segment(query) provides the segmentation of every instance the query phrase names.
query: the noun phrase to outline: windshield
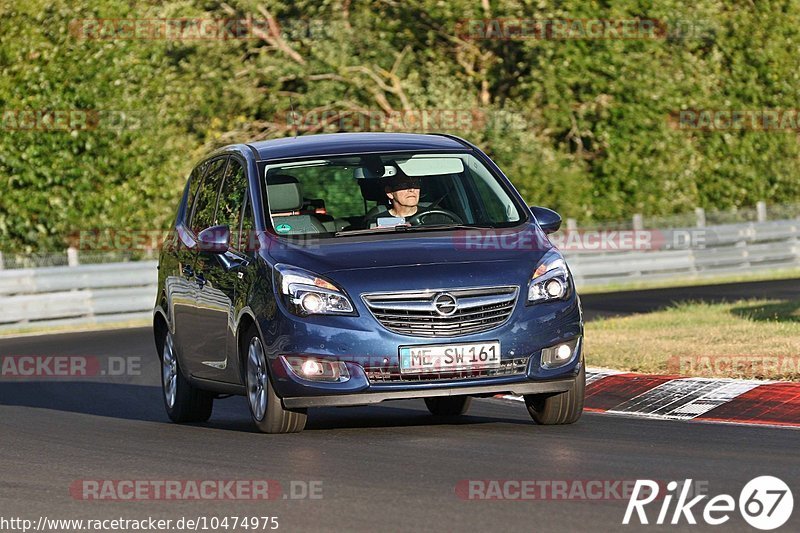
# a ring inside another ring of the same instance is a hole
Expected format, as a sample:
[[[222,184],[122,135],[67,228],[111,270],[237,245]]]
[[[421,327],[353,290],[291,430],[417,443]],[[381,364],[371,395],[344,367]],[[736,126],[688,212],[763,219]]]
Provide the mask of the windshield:
[[[500,228],[518,224],[523,217],[515,203],[499,182],[481,162],[471,154],[402,153],[398,154],[367,154],[358,156],[338,157],[268,165],[265,172],[267,204],[273,227],[279,235],[333,238],[354,234],[431,229],[447,229],[469,226]]]

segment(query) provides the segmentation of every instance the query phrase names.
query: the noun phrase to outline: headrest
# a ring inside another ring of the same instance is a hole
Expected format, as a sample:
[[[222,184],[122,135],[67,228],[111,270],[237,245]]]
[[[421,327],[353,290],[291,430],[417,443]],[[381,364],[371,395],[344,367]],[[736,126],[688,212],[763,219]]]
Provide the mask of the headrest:
[[[388,200],[385,191],[386,183],[382,180],[374,178],[370,179],[362,179],[357,181],[359,185],[364,199],[368,201],[373,201],[382,202]]]
[[[286,175],[267,176],[267,193],[270,210],[273,212],[295,211],[301,208],[303,204],[303,199],[301,186],[296,177]]]

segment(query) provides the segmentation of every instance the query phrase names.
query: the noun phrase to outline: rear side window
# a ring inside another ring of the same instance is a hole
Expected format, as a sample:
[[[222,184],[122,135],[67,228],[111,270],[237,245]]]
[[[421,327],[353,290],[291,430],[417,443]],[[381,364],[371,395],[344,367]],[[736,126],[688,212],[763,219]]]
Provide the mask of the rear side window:
[[[209,227],[214,225],[216,213],[218,197],[222,183],[227,158],[220,158],[212,161],[199,189],[195,203],[191,226],[194,231],[198,232]]]
[[[231,231],[238,229],[240,217],[245,196],[246,188],[246,182],[244,169],[240,162],[235,159],[231,158],[227,167],[220,194],[215,224],[224,225],[228,225]]]
[[[209,164],[208,162],[203,162],[194,169],[191,174],[189,180],[189,188],[186,208],[184,214],[184,223],[189,224],[198,190]]]

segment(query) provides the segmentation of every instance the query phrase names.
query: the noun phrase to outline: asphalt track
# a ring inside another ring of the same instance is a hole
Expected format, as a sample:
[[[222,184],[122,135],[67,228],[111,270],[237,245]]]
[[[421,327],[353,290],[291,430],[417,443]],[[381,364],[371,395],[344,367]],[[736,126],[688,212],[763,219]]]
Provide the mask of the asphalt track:
[[[711,303],[719,303],[747,299],[800,300],[800,279],[789,279],[725,284],[624,291],[611,293],[587,294],[580,296],[586,320],[602,317],[651,312],[671,305],[677,302],[700,301]]]
[[[606,481],[648,479],[661,481],[695,479],[712,495],[730,494],[737,498],[746,481],[765,474],[780,477],[794,490],[796,507],[800,498],[800,431],[787,429],[649,420],[586,413],[576,425],[556,427],[534,426],[522,405],[500,400],[476,400],[468,415],[456,421],[430,417],[421,401],[402,401],[369,407],[311,410],[306,432],[290,435],[261,435],[252,428],[244,398],[217,400],[211,420],[207,424],[178,426],[169,422],[162,407],[158,365],[149,328],[0,339],[0,355],[68,355],[140,358],[142,371],[121,377],[100,376],[72,381],[0,381],[0,517],[40,518],[195,518],[199,516],[278,516],[281,530],[373,531],[396,530],[483,531],[619,531],[627,500],[584,501],[579,499],[507,501],[467,500],[455,492],[467,480]],[[321,498],[265,501],[81,501],[69,493],[69,486],[82,479],[137,480],[265,479],[277,480],[288,497],[293,482],[321,482]],[[588,295],[582,298],[588,317],[651,310],[687,295],[697,300],[713,288],[691,288],[609,295]],[[797,280],[725,287],[724,297],[799,298]],[[718,528],[688,525],[684,519],[678,526],[627,526],[628,530],[700,531]],[[737,512],[733,512],[724,530],[752,530]],[[796,509],[790,521],[778,531],[800,531],[800,512]],[[659,502],[648,508],[651,523],[658,513]],[[702,524],[702,509],[694,514]]]

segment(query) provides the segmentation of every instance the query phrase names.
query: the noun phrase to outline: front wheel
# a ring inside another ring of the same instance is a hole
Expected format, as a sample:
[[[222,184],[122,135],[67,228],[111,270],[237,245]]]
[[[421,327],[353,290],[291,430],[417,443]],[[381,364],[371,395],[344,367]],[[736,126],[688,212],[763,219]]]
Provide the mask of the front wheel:
[[[210,418],[213,408],[213,395],[194,387],[182,374],[174,345],[172,334],[166,330],[162,344],[161,362],[162,366],[162,395],[167,413],[170,419],[175,423],[198,422],[205,422]]]
[[[425,398],[425,403],[431,414],[438,416],[457,416],[465,414],[470,407],[472,398],[469,396],[449,396],[447,397],[437,397]]]
[[[581,368],[575,381],[575,385],[571,390],[560,393],[550,394],[533,394],[524,396],[525,403],[532,419],[539,424],[546,425],[569,424],[576,422],[580,417],[583,410],[585,390],[585,370],[582,363]]]
[[[265,433],[290,433],[303,431],[306,423],[307,415],[305,410],[290,410],[284,409],[281,400],[276,394],[272,386],[267,370],[267,365],[262,343],[256,331],[251,329],[246,344],[247,348],[246,375],[247,396],[252,418],[258,429]]]

